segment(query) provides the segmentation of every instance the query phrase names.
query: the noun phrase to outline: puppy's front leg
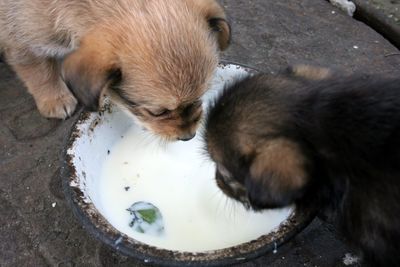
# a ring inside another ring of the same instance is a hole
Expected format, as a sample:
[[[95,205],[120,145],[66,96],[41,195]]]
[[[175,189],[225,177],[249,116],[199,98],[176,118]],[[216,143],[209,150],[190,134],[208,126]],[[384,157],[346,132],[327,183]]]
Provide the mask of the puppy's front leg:
[[[38,109],[43,116],[50,118],[66,119],[73,113],[78,102],[61,79],[59,65],[55,59],[43,59],[32,56],[29,57],[29,60],[24,59],[24,61],[19,62],[8,55],[10,65],[11,65],[23,81],[34,98]]]

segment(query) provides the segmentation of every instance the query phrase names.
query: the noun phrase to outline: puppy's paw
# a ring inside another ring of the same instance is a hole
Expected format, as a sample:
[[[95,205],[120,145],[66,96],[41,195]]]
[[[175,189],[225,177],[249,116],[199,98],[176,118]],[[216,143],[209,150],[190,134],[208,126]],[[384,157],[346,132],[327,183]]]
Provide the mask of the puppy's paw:
[[[36,100],[36,102],[39,112],[45,117],[49,118],[66,119],[72,115],[76,108],[78,102],[71,92],[65,90],[65,91],[57,93],[50,94],[42,97]]]

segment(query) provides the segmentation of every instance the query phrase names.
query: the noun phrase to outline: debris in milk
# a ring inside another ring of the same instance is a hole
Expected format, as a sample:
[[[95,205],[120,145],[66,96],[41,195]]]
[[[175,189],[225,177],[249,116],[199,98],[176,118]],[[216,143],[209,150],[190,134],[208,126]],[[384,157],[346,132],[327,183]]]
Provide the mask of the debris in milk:
[[[187,142],[173,142],[160,146],[159,140],[152,140],[140,127],[135,125],[126,132],[124,139],[118,141],[111,149],[111,153],[104,163],[101,177],[97,180],[99,201],[97,206],[106,219],[118,230],[138,241],[154,246],[165,249],[189,252],[199,252],[227,248],[256,239],[275,230],[293,211],[291,207],[281,209],[258,212],[246,210],[244,206],[229,198],[218,188],[215,182],[215,164],[202,154],[204,146],[203,140],[200,135]],[[131,204],[143,201],[147,203],[143,208]],[[160,220],[150,223],[155,214]],[[126,166],[123,162],[130,162]],[[144,227],[151,227],[151,231]],[[128,191],[123,188],[130,187]]]
[[[144,202],[136,202],[129,208],[127,210],[133,217],[132,221],[128,225],[133,228],[136,232],[148,234],[153,235],[161,235],[164,231],[164,226],[163,219],[161,213],[157,207],[150,203]]]

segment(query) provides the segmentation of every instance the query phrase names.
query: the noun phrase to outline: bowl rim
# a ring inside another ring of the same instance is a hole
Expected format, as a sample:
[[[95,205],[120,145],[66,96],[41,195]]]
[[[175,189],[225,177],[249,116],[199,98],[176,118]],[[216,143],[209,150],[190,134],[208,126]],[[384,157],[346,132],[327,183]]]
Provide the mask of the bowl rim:
[[[291,215],[282,223],[278,226],[278,230],[262,236],[254,240],[247,242],[228,248],[198,253],[175,251],[159,248],[139,242],[118,231],[98,212],[93,203],[89,203],[84,200],[82,191],[77,188],[70,185],[71,181],[77,178],[76,170],[73,165],[73,158],[68,153],[69,150],[80,136],[78,126],[90,118],[90,113],[81,109],[78,117],[65,139],[61,157],[61,175],[63,191],[68,204],[77,218],[86,230],[93,236],[113,249],[128,257],[131,257],[141,261],[146,264],[155,264],[161,266],[224,266],[236,264],[257,258],[270,252],[274,252],[280,246],[292,238],[310,224],[316,214],[316,210],[300,210],[295,206]],[[236,65],[251,74],[262,73],[256,69],[239,63],[228,61],[221,61],[218,66],[223,67],[230,65]]]

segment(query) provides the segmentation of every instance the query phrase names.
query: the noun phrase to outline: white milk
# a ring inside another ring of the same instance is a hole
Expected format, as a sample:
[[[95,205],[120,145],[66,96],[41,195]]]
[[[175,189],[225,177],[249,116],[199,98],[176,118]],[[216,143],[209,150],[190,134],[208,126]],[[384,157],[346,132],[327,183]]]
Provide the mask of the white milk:
[[[288,208],[280,210],[270,210],[259,213],[248,211],[239,203],[226,197],[216,185],[214,178],[215,168],[213,163],[206,158],[203,141],[199,136],[188,142],[178,142],[166,144],[161,144],[147,133],[143,132],[138,126],[133,126],[111,150],[110,154],[104,164],[99,187],[100,204],[98,208],[110,223],[118,230],[139,241],[162,248],[173,250],[192,252],[198,252],[225,248],[255,239],[274,230],[283,221],[289,216],[292,210]],[[128,226],[132,218],[127,210],[132,204],[139,201],[149,202],[158,207],[162,214],[165,228],[163,236],[154,236],[138,233]]]

